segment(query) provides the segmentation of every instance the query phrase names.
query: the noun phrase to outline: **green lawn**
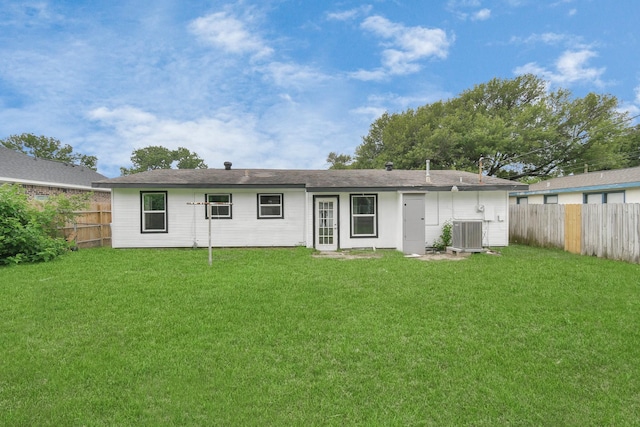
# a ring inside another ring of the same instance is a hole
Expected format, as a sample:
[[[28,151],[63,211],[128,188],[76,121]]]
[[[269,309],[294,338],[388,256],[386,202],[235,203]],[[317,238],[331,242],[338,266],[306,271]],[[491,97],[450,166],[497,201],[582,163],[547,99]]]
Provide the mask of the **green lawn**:
[[[640,426],[640,266],[541,249],[517,246],[503,249],[502,256],[477,254],[464,261],[419,261],[389,250],[382,258],[346,260],[313,258],[310,249],[214,249],[213,267],[207,265],[207,250],[132,250],[90,249],[68,254],[54,262],[0,268],[0,425],[40,426],[265,425],[308,426],[312,425],[483,426],[512,425],[555,426]]]

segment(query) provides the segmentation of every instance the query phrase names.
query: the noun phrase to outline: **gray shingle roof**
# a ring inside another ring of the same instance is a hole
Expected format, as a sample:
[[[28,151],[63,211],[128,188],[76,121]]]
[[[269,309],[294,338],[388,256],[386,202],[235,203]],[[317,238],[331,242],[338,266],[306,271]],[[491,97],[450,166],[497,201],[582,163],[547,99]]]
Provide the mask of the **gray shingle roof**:
[[[32,157],[23,153],[0,146],[0,182],[11,182],[26,183],[36,185],[44,185],[56,187],[65,187],[83,189],[91,189],[91,185],[93,181],[103,180],[107,177],[92,170],[86,167]]]
[[[309,191],[330,191],[360,189],[365,190],[411,190],[450,191],[452,186],[457,186],[459,190],[525,190],[527,186],[516,182],[490,177],[483,177],[483,183],[478,183],[478,175],[470,172],[431,170],[429,183],[424,170],[313,170],[259,169],[197,169],[193,170],[161,169],[95,182],[93,187],[104,188],[233,188],[245,187],[262,188],[298,187],[305,188]]]
[[[572,175],[546,180],[530,185],[527,194],[538,194],[564,191],[596,189],[599,188],[615,188],[636,187],[640,186],[640,167],[634,167],[632,168],[590,172],[582,174]]]

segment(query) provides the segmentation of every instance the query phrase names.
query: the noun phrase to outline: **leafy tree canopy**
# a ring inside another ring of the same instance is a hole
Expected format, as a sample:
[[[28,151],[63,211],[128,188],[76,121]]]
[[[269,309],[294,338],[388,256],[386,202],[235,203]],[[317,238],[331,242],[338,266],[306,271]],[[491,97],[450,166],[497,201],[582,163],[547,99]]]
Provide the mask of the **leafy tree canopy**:
[[[208,167],[200,157],[196,153],[192,152],[185,148],[181,147],[175,150],[171,150],[161,146],[149,146],[144,148],[138,149],[133,151],[131,158],[133,164],[133,168],[128,168],[120,167],[121,175],[128,175],[149,170],[162,169],[171,169],[174,165],[178,169],[205,169]]]
[[[433,168],[477,171],[481,157],[484,174],[512,179],[539,179],[583,170],[585,163],[598,170],[632,166],[639,163],[640,129],[630,127],[628,116],[618,110],[618,103],[616,97],[591,93],[582,98],[572,98],[570,92],[563,89],[549,92],[547,82],[533,75],[524,75],[511,79],[495,79],[465,91],[455,98],[437,102],[396,114],[385,113],[371,124],[369,131],[355,151],[354,156],[331,153],[327,160],[333,168],[381,168],[390,160],[400,169],[424,169],[426,159],[430,159]],[[630,155],[630,150],[635,150],[635,159]]]
[[[44,136],[39,136],[29,133],[25,133],[18,135],[12,135],[4,139],[0,139],[0,143],[7,148],[40,158],[85,166],[93,170],[97,170],[97,158],[94,156],[90,156],[77,153],[73,153],[73,149],[70,145],[61,143],[58,139]]]

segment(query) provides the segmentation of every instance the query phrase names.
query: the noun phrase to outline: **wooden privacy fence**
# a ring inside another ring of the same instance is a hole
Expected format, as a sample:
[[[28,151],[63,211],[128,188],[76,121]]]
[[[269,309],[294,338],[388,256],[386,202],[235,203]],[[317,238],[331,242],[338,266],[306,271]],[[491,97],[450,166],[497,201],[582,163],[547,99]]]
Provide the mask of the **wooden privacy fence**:
[[[546,247],[557,247],[573,253],[596,256],[604,258],[640,263],[640,204],[600,204],[566,205],[548,204],[544,205],[510,205],[509,242]]]
[[[75,212],[79,215],[75,219],[74,223],[68,224],[63,228],[64,235],[68,241],[75,241],[76,245],[81,248],[104,246],[111,246],[111,230],[110,226],[111,220],[111,207],[110,203],[93,203],[87,211]]]

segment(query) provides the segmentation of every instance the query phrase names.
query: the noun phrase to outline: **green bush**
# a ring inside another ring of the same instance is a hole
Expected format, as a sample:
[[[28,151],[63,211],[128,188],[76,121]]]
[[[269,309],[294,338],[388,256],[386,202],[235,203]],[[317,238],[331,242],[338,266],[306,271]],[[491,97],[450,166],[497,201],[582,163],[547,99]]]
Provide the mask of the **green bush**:
[[[433,247],[437,250],[441,251],[446,249],[446,247],[451,246],[452,238],[452,225],[451,221],[447,221],[443,224],[443,228],[441,234],[437,240],[433,243]]]
[[[39,207],[30,203],[22,188],[17,185],[3,184],[0,188],[0,265],[15,264],[26,262],[33,262],[48,261],[55,258],[65,252],[70,247],[62,235],[61,227],[76,215],[72,212],[86,205],[89,195],[67,197],[63,196],[53,196]]]

